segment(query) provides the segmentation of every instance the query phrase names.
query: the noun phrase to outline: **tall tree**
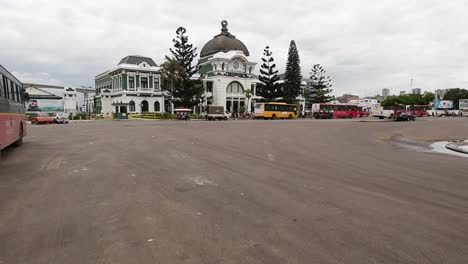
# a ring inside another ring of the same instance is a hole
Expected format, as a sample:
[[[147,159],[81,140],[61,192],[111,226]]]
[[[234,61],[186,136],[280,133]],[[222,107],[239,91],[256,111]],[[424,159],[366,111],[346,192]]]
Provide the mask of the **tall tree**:
[[[435,97],[434,93],[430,92],[426,92],[428,91],[424,92],[423,97],[422,95],[422,99],[425,105],[429,105],[430,103],[434,101]]]
[[[445,94],[443,98],[443,100],[452,100],[453,102],[454,109],[459,109],[459,100],[462,99],[468,99],[468,90],[464,89],[456,88],[451,88],[453,89],[449,89]]]
[[[301,85],[302,79],[299,54],[294,40],[292,40],[289,47],[287,63],[286,64],[285,81],[283,86],[282,93],[283,100],[287,102],[292,103],[296,101],[296,97],[300,95],[301,91]]]
[[[269,49],[268,45],[264,50],[264,56],[262,59],[263,63],[261,66],[259,79],[261,82],[257,87],[257,95],[261,96],[267,101],[274,101],[277,97],[281,96],[278,91],[280,87],[277,81],[280,79],[278,75],[278,70],[275,70],[276,66],[274,62],[274,58],[272,57],[272,53]]]
[[[163,87],[162,88],[169,91],[173,91],[175,87],[180,86],[182,81],[182,77],[181,76],[183,75],[184,69],[178,62],[175,58],[171,58],[167,56],[165,56],[165,62],[161,64],[161,75]]]
[[[312,103],[322,103],[329,102],[335,98],[329,94],[334,90],[331,89],[332,85],[330,76],[326,76],[326,72],[320,64],[315,64],[312,69],[310,74],[311,74],[310,78],[311,80],[306,89],[306,100]]]
[[[191,107],[197,105],[201,98],[203,91],[203,86],[201,80],[193,80],[192,77],[197,71],[197,66],[192,66],[193,61],[196,56],[196,49],[188,41],[188,37],[186,34],[186,29],[183,27],[179,27],[176,32],[177,36],[173,41],[174,45],[174,49],[170,48],[171,53],[173,54],[175,59],[184,70],[179,72],[179,78],[181,81],[174,86],[172,92],[172,99],[176,106],[182,106]]]
[[[198,54],[195,53],[197,49],[193,47],[193,44],[188,43],[188,37],[186,34],[186,29],[183,27],[179,27],[176,31],[177,36],[173,40],[174,45],[174,49],[170,48],[171,52],[180,65],[184,67],[185,71],[184,72],[184,76],[182,76],[184,80],[191,78],[197,71],[197,67],[192,65],[194,59]]]

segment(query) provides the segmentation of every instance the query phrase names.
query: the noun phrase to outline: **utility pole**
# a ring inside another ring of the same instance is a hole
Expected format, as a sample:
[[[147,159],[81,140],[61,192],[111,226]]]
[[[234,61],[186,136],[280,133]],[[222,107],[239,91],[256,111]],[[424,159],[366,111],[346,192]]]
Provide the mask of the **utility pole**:
[[[411,74],[411,84],[410,85],[411,93],[413,93],[413,74]]]

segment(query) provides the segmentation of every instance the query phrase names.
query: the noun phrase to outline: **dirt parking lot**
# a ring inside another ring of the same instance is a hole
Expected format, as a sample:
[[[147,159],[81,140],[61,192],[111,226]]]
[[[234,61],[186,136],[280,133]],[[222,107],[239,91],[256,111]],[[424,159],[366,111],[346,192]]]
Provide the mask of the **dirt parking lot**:
[[[427,119],[413,122],[357,122],[350,120],[299,120],[210,122],[198,121],[98,121],[53,125],[29,126],[28,137],[21,148],[10,148],[4,151],[0,167],[0,264],[32,263],[36,264],[133,263],[368,263],[468,263],[468,158],[404,149],[390,142],[395,137],[416,141],[423,145],[435,140],[468,139],[468,119]]]

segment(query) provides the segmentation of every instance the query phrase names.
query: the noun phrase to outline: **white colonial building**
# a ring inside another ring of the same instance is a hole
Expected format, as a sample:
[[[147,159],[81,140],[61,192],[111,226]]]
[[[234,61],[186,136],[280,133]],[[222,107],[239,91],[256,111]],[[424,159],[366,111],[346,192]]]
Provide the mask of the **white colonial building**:
[[[116,67],[95,77],[95,83],[96,95],[88,100],[90,107],[94,112],[106,115],[114,113],[127,113],[158,112],[171,111],[171,103],[166,99],[167,93],[161,90],[160,69],[152,59],[148,57],[138,56],[127,56],[121,60]]]
[[[256,96],[256,89],[259,81],[254,72],[257,63],[251,60],[249,51],[245,44],[229,32],[227,21],[221,21],[221,32],[206,43],[201,50],[197,77],[201,78],[205,87],[204,96],[205,100],[199,103],[204,106],[209,105],[223,106],[232,113],[240,113],[253,110],[253,104],[262,97]],[[115,68],[95,76],[95,83],[96,95],[87,99],[87,109],[93,109],[94,112],[106,115],[116,113],[168,112],[173,112],[173,106],[170,92],[161,89],[160,69],[151,58],[139,56],[126,56]],[[298,97],[299,102],[304,105],[303,97]]]
[[[221,106],[233,113],[247,111],[251,111],[253,102],[256,98],[256,85],[258,81],[254,74],[256,62],[252,62],[249,58],[249,52],[246,46],[228,31],[226,20],[221,22],[222,27],[221,32],[205,44],[201,51],[199,63],[200,67],[199,73],[203,78],[207,100],[206,104]],[[251,95],[250,101],[246,96],[246,90],[251,90]]]

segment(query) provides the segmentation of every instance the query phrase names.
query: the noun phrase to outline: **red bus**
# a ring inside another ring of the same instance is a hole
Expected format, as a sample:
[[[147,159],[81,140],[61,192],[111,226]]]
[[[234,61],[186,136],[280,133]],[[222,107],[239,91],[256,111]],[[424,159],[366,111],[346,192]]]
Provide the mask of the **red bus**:
[[[323,118],[321,119],[332,118],[355,118],[360,116],[364,114],[359,110],[358,105],[350,104],[338,104],[324,103],[319,104],[313,104],[312,109],[313,115],[316,119]]]
[[[427,110],[429,110],[429,107],[426,105],[409,105],[411,106],[407,106],[407,110],[411,112],[411,113],[417,117],[424,117],[428,115]]]
[[[0,151],[10,145],[14,145],[18,146],[22,144],[23,138],[26,134],[26,119],[24,103],[24,93],[22,83],[9,72],[0,64]]]

